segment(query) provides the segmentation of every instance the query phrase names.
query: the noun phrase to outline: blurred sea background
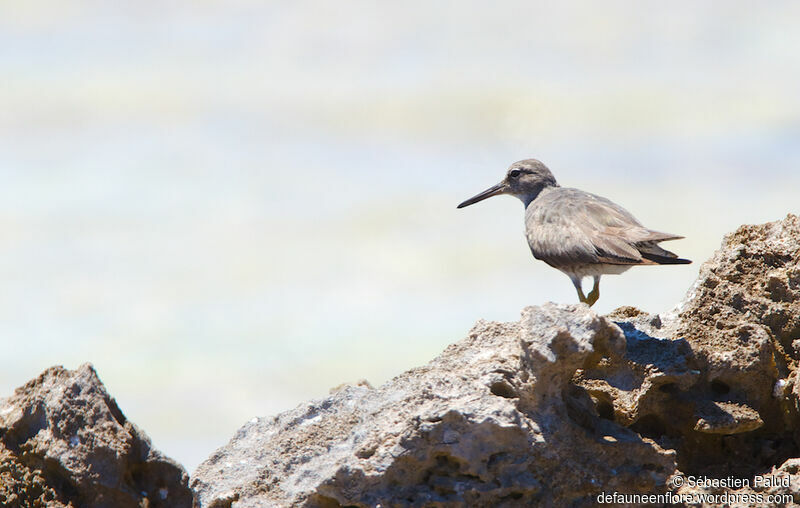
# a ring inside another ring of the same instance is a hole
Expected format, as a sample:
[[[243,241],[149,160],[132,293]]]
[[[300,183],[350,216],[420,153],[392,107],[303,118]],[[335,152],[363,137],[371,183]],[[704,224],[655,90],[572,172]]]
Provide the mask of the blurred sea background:
[[[52,366],[92,363],[128,418],[149,433],[155,446],[192,469],[253,416],[271,415],[327,393],[335,385],[364,378],[376,385],[407,369],[422,364],[465,335],[477,319],[515,321],[524,305],[577,300],[569,278],[532,258],[523,235],[523,208],[513,197],[498,197],[459,211],[455,204],[499,181],[512,161],[535,156],[550,166],[560,183],[599,193],[625,206],[648,227],[687,236],[664,246],[696,261],[692,266],[635,269],[605,278],[597,311],[604,313],[624,304],[662,313],[679,302],[724,235],[741,224],[777,220],[800,208],[800,3],[719,1],[422,2],[90,1],[0,2],[0,397]]]

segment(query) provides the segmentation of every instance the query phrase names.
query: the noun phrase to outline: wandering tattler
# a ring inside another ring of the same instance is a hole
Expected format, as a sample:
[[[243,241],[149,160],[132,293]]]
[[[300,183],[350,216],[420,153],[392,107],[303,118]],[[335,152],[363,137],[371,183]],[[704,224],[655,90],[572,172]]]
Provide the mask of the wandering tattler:
[[[509,194],[519,198],[525,205],[525,223],[527,240],[534,257],[561,271],[570,277],[581,301],[591,306],[598,300],[600,277],[604,274],[619,274],[636,265],[689,264],[690,260],[680,258],[675,254],[658,246],[658,242],[684,238],[677,235],[647,229],[628,211],[608,199],[577,189],[560,187],[549,169],[537,159],[527,159],[511,164],[503,181],[458,205],[462,208],[496,195]],[[581,282],[585,276],[592,276],[595,284],[587,297],[583,292]]]

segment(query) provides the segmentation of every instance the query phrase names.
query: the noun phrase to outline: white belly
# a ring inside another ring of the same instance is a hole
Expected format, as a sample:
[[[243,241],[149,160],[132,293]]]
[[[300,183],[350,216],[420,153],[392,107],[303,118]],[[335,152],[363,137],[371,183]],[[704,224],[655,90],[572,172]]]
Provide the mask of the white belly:
[[[631,268],[631,265],[601,264],[583,264],[579,265],[574,265],[567,267],[559,267],[558,269],[569,276],[576,276],[580,278],[592,276],[605,275],[620,274]]]

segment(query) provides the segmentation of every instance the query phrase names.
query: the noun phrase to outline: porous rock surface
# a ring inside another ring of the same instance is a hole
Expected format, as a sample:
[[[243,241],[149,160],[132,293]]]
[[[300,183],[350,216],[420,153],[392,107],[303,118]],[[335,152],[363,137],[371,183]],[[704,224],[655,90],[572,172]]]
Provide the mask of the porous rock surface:
[[[49,368],[37,378],[17,389],[11,397],[0,399],[0,506],[17,507],[187,507],[192,505],[192,496],[188,486],[188,476],[181,466],[152,448],[148,437],[125,417],[107,392],[90,364],[85,364],[73,371],[58,367]]]
[[[724,239],[721,249],[700,268],[700,277],[674,312],[655,316],[627,306],[601,317],[583,305],[547,305],[525,308],[518,323],[478,322],[469,335],[425,366],[407,372],[376,389],[366,383],[340,387],[327,398],[306,403],[273,418],[256,418],[241,428],[230,442],[199,466],[190,484],[183,468],[153,449],[146,435],[125,418],[89,364],[72,371],[56,366],[0,401],[0,506],[177,507],[194,505],[198,507],[306,506],[317,507],[356,506],[593,506],[601,493],[644,494],[778,494],[787,496],[779,505],[800,505],[800,219],[792,214],[778,222],[742,227]],[[706,486],[675,482],[675,478],[705,478]],[[752,500],[724,502],[725,506],[758,506]],[[746,480],[745,486],[725,486],[721,481]],[[756,478],[775,479],[758,484]]]
[[[800,220],[792,214],[783,220],[758,226],[744,226],[726,237],[720,250],[702,266],[697,282],[674,312],[659,317],[626,306],[603,318],[582,305],[546,305],[524,309],[519,323],[478,322],[466,339],[452,345],[428,365],[406,372],[381,387],[351,386],[273,418],[256,418],[239,430],[230,442],[199,466],[191,481],[197,507],[306,506],[590,506],[600,492],[641,493],[741,492],[787,494],[800,503],[800,479],[794,478],[789,486],[752,487],[754,476],[800,473],[800,383],[797,366],[800,359]],[[751,486],[737,490],[680,486],[673,479],[679,476],[735,477],[750,480]]]
[[[379,388],[346,387],[324,400],[312,402],[273,418],[256,419],[243,427],[228,445],[210,457],[195,472],[192,484],[199,506],[339,506],[459,506],[464,504],[486,506],[516,506],[556,498],[568,503],[589,499],[600,486],[652,493],[675,470],[675,456],[652,441],[598,416],[587,394],[569,382],[577,370],[591,366],[604,357],[624,355],[625,337],[619,328],[582,305],[549,305],[525,308],[519,323],[478,322],[467,338],[451,346],[426,366],[408,371]]]
[[[725,237],[719,250],[701,267],[699,276],[686,298],[672,313],[660,316],[647,314],[630,307],[618,309],[612,316],[629,336],[628,357],[632,357],[646,344],[657,344],[653,340],[666,339],[661,344],[688,349],[686,356],[691,375],[658,377],[659,389],[648,398],[619,388],[606,381],[619,373],[618,369],[596,370],[584,373],[579,381],[596,398],[611,403],[613,419],[677,452],[678,474],[712,478],[737,478],[749,480],[752,488],[730,489],[706,489],[683,487],[678,492],[722,492],[788,494],[800,504],[800,381],[797,374],[800,357],[800,218],[790,214],[783,220],[760,225],[745,225]],[[752,487],[756,476],[791,480],[790,485]],[[654,369],[662,360],[662,355],[652,352],[639,356]]]
[[[621,408],[618,416],[626,420],[640,419],[651,413],[651,430],[670,435],[694,436],[684,443],[681,465],[689,469],[730,463],[731,448],[745,457],[759,457],[762,466],[795,456],[798,450],[798,391],[797,369],[800,358],[800,218],[790,214],[783,220],[756,226],[746,225],[724,238],[722,248],[702,266],[697,280],[676,312],[666,316],[651,316],[629,308],[616,310],[616,316],[628,322],[620,324],[640,337],[682,338],[691,349],[691,364],[698,373],[696,382],[690,383],[676,379],[667,388],[678,396],[659,401],[659,406],[672,403],[668,418],[660,418],[640,405]],[[744,467],[753,468],[752,459]]]

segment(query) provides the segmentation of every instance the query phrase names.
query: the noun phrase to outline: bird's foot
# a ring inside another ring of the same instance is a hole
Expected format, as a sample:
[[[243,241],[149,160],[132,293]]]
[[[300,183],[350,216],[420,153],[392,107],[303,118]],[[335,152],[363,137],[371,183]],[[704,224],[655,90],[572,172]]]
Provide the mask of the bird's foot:
[[[586,298],[585,303],[586,303],[591,307],[599,298],[599,289],[593,289]]]

